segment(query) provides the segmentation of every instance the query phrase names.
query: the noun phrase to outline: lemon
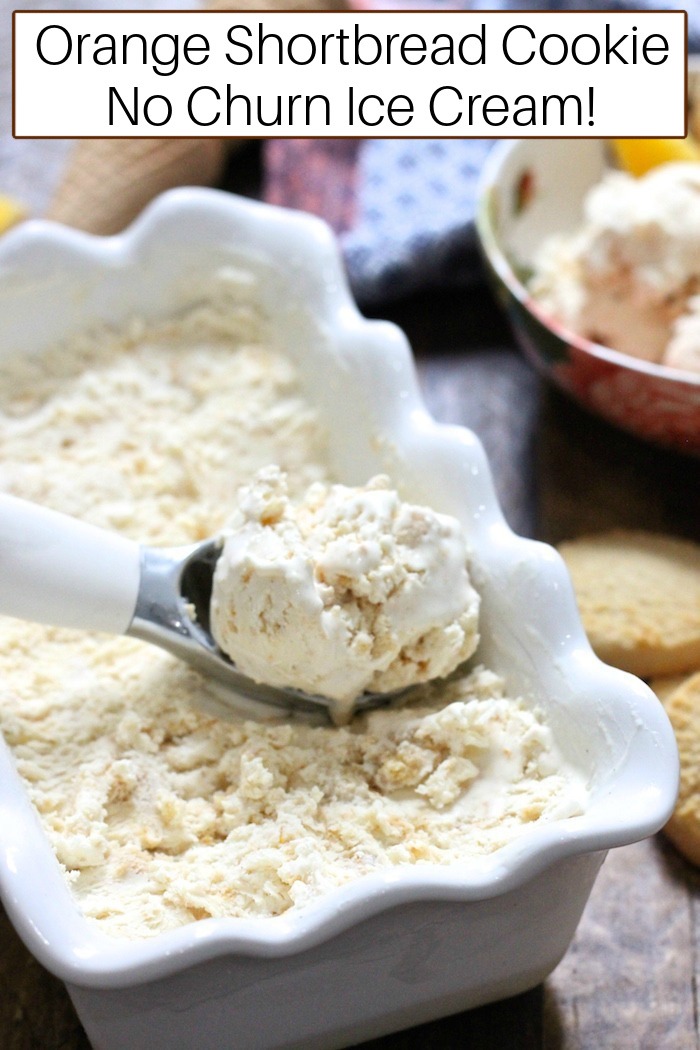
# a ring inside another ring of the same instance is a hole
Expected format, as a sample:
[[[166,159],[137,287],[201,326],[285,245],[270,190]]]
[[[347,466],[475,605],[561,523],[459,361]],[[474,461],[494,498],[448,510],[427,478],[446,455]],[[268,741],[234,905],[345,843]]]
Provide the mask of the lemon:
[[[700,162],[700,145],[690,137],[683,139],[617,139],[612,142],[617,161],[621,167],[634,176],[640,176],[661,164],[678,161],[691,161]]]
[[[27,210],[24,205],[12,197],[0,193],[0,233],[4,232],[11,227],[27,217]]]

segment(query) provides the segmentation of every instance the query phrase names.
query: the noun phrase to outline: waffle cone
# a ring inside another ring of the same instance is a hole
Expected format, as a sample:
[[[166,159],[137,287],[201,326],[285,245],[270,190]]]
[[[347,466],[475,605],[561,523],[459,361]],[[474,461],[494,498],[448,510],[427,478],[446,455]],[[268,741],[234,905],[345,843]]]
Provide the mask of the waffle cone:
[[[109,234],[119,232],[133,220],[150,200],[167,189],[185,185],[216,185],[222,177],[229,152],[244,140],[230,138],[156,139],[88,139],[76,143],[57,191],[47,210],[46,217],[92,233]],[[212,10],[343,10],[346,6],[344,0],[271,0],[262,3],[258,0],[209,0],[206,6]]]
[[[221,176],[226,159],[228,144],[224,139],[100,139],[77,142],[62,181],[47,213],[48,218],[95,234],[110,234],[118,232],[131,222],[149,201],[165,190],[184,185],[215,185]]]

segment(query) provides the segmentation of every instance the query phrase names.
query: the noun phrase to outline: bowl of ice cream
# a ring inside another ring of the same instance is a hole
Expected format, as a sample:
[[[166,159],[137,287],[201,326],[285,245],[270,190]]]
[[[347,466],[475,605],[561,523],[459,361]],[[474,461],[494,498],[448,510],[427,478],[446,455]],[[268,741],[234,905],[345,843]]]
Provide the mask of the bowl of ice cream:
[[[686,161],[664,163],[639,176],[620,170],[609,144],[597,139],[523,141],[499,144],[489,157],[482,176],[477,226],[489,274],[526,356],[541,372],[587,408],[640,437],[690,454],[700,453],[700,162]]]
[[[607,850],[650,835],[667,822],[679,777],[675,741],[662,707],[642,681],[601,663],[586,641],[564,563],[550,547],[516,536],[503,520],[481,444],[470,431],[436,424],[423,405],[407,340],[393,324],[364,320],[351,300],[334,237],[319,220],[211,191],[185,189],[162,196],[123,235],[100,239],[50,224],[29,223],[0,243],[0,474],[3,490],[145,543],[175,547],[218,534],[234,540],[221,571],[247,587],[254,572],[276,579],[269,603],[254,587],[246,599],[262,641],[293,617],[289,573],[278,574],[279,558],[294,565],[303,616],[317,615],[363,651],[390,632],[357,622],[374,602],[376,615],[410,621],[416,603],[391,600],[416,586],[442,544],[468,561],[458,609],[436,612],[435,628],[401,646],[398,668],[411,679],[441,675],[388,704],[358,714],[347,724],[266,707],[228,693],[168,653],[135,638],[36,625],[0,616],[0,895],[16,928],[38,960],[65,982],[91,1041],[105,1049],[203,1046],[253,1048],[342,1046],[522,991],[542,981],[566,951]],[[396,661],[370,650],[372,676]],[[301,542],[311,545],[317,569],[311,582]],[[311,641],[298,635],[304,663],[317,658]],[[346,543],[347,521],[356,519],[357,541]],[[236,631],[230,608],[217,631]],[[254,561],[239,559],[241,532]]]

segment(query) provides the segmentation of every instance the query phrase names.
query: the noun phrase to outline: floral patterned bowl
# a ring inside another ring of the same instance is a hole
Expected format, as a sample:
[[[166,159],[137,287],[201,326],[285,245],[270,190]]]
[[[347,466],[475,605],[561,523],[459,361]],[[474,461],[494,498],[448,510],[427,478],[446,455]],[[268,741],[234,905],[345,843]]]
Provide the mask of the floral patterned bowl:
[[[509,315],[516,337],[532,364],[588,409],[640,437],[691,454],[700,455],[700,375],[634,358],[578,336],[551,319],[527,291],[529,264],[542,240],[551,234],[573,230],[581,221],[583,196],[610,165],[604,141],[587,140],[524,140],[499,144],[490,154],[481,179],[477,225],[480,241],[497,296]]]

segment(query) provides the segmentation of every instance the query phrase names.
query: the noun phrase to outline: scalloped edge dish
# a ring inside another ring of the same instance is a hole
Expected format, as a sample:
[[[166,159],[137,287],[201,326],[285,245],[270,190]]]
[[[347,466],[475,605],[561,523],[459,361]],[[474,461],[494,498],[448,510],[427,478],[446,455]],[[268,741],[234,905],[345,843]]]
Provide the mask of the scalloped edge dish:
[[[0,894],[19,933],[40,962],[65,981],[90,1038],[101,1048],[228,1047],[254,1048],[342,1046],[525,990],[544,979],[567,949],[606,850],[651,835],[664,824],[674,806],[678,777],[677,751],[663,708],[643,682],[600,663],[585,639],[564,563],[551,547],[515,536],[502,518],[481,444],[470,431],[434,422],[423,405],[407,340],[392,323],[364,320],[352,301],[334,237],[320,220],[209,190],[176,190],[161,197],[123,235],[100,239],[46,223],[31,223],[8,234],[0,244],[0,324],[4,352],[29,352],[100,320],[116,323],[134,315],[156,316],[170,312],[221,264],[244,265],[259,276],[264,306],[299,371],[306,394],[330,422],[330,456],[338,476],[350,484],[385,470],[406,494],[462,519],[472,544],[475,582],[482,595],[481,661],[505,677],[507,685],[543,708],[565,757],[585,772],[590,798],[585,814],[531,829],[503,850],[463,865],[401,867],[374,874],[275,919],[208,919],[138,942],[108,939],[81,917],[4,745],[0,749]]]

